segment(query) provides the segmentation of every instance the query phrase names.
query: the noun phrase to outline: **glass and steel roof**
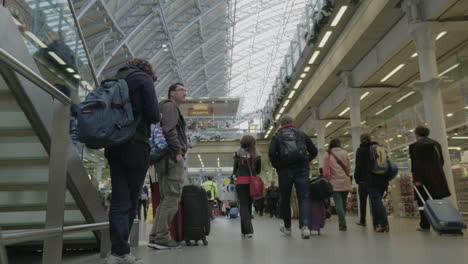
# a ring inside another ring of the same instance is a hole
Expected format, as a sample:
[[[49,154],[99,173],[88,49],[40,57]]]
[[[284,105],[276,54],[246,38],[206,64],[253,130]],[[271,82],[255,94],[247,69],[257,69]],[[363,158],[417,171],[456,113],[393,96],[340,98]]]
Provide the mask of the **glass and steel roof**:
[[[229,79],[229,95],[237,97],[244,97],[241,113],[250,112],[262,108],[265,104],[285,55],[290,47],[290,43],[297,31],[297,26],[303,18],[305,7],[309,0],[238,0],[234,3],[235,23],[231,29],[233,36],[231,67]]]

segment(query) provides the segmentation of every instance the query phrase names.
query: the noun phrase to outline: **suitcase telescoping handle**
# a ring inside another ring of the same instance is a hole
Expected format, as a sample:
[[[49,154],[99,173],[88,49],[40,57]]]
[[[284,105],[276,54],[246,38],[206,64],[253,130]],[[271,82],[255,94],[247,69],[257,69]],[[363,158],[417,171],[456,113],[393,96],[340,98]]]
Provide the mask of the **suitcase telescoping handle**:
[[[416,185],[413,185],[413,187],[417,193],[420,199],[423,203],[424,204],[425,204],[425,200],[423,198]],[[427,189],[424,185],[422,185],[424,190],[425,190],[426,194],[429,196],[430,200],[434,200],[433,199],[431,195]]]

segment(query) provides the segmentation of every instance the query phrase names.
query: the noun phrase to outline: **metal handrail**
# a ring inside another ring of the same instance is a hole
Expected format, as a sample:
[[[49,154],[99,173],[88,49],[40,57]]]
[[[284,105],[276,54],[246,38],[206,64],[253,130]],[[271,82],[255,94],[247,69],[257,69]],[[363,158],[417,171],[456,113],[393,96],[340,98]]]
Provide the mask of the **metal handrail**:
[[[65,105],[70,105],[72,100],[44,79],[39,75],[30,69],[3,49],[0,47],[0,62],[5,64],[10,67],[43,90]]]
[[[37,240],[43,240],[47,238],[67,233],[67,234],[72,233],[88,231],[100,230],[105,229],[109,227],[109,222],[103,222],[99,223],[88,224],[68,226],[62,228],[57,228],[38,230],[25,232],[21,232],[9,234],[3,234],[2,236],[5,245],[12,245],[24,242],[32,241]]]

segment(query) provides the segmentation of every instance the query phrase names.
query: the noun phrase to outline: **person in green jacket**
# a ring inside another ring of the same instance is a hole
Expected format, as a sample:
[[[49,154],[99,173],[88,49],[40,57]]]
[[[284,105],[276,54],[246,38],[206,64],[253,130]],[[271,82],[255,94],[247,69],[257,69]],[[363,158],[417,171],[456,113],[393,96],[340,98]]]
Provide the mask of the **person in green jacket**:
[[[216,200],[218,200],[218,188],[217,183],[213,181],[213,177],[212,176],[208,176],[206,181],[201,185],[205,190],[207,192],[207,196],[209,201],[209,213],[212,220],[213,218],[214,220],[215,216],[213,212],[215,201]]]

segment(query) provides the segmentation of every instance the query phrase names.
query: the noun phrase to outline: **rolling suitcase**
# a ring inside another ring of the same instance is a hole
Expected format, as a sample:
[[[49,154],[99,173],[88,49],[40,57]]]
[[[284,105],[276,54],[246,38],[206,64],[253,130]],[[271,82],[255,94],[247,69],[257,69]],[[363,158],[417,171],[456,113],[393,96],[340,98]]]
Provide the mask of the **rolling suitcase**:
[[[310,203],[310,215],[309,219],[310,219],[309,225],[309,229],[312,231],[317,231],[319,236],[320,234],[320,229],[324,227],[325,223],[326,215],[325,211],[324,202],[320,200],[312,200],[311,198]]]
[[[463,217],[459,212],[452,204],[449,200],[444,200],[440,199],[434,200],[431,195],[426,188],[423,184],[423,187],[429,198],[430,199],[425,202],[421,194],[415,185],[414,188],[419,197],[424,204],[424,213],[434,230],[440,234],[463,234],[462,229],[466,228]]]
[[[206,239],[210,232],[210,222],[209,207],[206,192],[202,187],[193,185],[183,186],[182,202],[183,214],[183,232],[185,242],[187,246],[191,246],[191,241],[195,241],[196,244],[200,239],[204,245],[207,245],[208,243]]]
[[[175,241],[179,242],[183,241],[183,210],[181,205],[179,205],[179,207],[178,211],[171,224],[170,230],[171,236]],[[159,182],[152,182],[151,180],[151,195],[153,210],[153,217],[155,217],[157,209],[160,203],[160,197]]]

